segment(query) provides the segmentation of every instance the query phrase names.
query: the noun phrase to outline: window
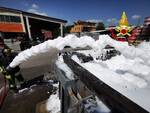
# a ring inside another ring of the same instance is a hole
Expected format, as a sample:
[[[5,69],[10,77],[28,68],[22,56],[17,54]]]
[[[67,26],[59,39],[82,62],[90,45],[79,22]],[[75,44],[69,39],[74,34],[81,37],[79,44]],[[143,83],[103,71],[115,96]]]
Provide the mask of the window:
[[[4,16],[5,15],[0,15],[0,22],[4,22],[5,21]]]
[[[10,21],[20,23],[21,21],[20,17],[18,16],[11,16],[12,20]]]
[[[15,22],[20,23],[21,21],[20,17],[16,16],[10,16],[10,18],[11,22]]]
[[[6,22],[10,22],[10,18],[9,17],[11,16],[5,16],[5,20]]]
[[[20,23],[21,22],[21,18],[18,16],[12,16],[4,15],[0,15],[0,22],[11,22]]]

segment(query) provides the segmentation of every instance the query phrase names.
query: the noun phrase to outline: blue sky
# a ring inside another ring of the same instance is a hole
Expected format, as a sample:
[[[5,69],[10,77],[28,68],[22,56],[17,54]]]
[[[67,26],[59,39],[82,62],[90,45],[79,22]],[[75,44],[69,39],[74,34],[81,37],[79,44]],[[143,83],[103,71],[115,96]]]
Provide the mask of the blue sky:
[[[130,24],[132,24],[136,25],[138,23],[139,19],[142,24],[143,22],[144,17],[149,16],[150,16],[150,0],[0,0],[0,6],[1,6],[18,9],[35,13],[47,15],[53,17],[64,19],[68,21],[68,23],[73,23],[74,21],[81,20],[104,21],[103,22],[107,25],[111,25],[116,24],[118,20],[119,20],[123,10],[124,11],[126,12]]]

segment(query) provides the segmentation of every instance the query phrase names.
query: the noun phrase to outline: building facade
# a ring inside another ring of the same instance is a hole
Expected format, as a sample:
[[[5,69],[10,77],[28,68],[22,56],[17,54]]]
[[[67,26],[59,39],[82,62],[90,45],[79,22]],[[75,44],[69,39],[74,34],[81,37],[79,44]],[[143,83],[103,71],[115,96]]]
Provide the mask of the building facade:
[[[146,36],[150,36],[150,22],[150,17],[146,17],[144,20],[144,23],[142,31],[142,35]],[[148,40],[150,40],[150,37],[149,38]]]
[[[144,25],[150,25],[150,16],[148,17],[146,17],[144,21]]]
[[[20,13],[16,11],[16,12],[7,11],[4,9],[0,8],[0,31],[3,32],[12,32],[12,33],[14,32],[23,33],[25,32],[25,28],[24,24],[23,15]]]
[[[78,20],[80,21],[75,22],[73,27],[71,28],[70,32],[73,33],[86,32],[95,31],[96,29],[96,23],[90,22],[82,21]]]
[[[55,18],[41,15],[31,13],[19,10],[9,8],[1,7],[0,8],[0,32],[2,32],[4,34],[4,38],[15,38],[20,36],[23,37],[27,37],[32,40],[36,38],[54,38],[58,36],[59,35],[63,36],[63,27],[66,23],[68,21],[64,20]]]

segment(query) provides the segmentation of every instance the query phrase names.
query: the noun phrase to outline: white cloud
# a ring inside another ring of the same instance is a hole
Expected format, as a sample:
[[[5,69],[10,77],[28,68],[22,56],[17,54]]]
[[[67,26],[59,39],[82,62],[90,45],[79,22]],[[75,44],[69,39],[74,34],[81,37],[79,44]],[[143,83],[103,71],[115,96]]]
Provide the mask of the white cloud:
[[[93,19],[89,19],[91,20],[87,20],[87,22],[93,22],[98,23],[99,22],[103,22],[103,20]]]
[[[137,19],[141,18],[141,16],[136,14],[132,16],[132,19],[136,20]]]
[[[114,24],[118,23],[118,20],[115,18],[111,18],[107,19],[108,24],[109,23],[113,23]]]
[[[34,9],[38,9],[40,7],[36,4],[34,2],[31,7]]]
[[[31,9],[33,8],[29,9],[26,11],[31,12],[33,13],[37,11],[36,9]]]
[[[36,4],[34,2],[29,9],[26,11],[33,13],[41,15],[47,16],[47,14],[38,10],[41,8]]]
[[[107,22],[111,22],[111,21],[110,17],[108,20],[107,18]]]
[[[36,9],[31,9],[33,8],[29,9],[26,11],[33,13],[41,15],[47,16],[47,14],[43,12],[40,12]]]

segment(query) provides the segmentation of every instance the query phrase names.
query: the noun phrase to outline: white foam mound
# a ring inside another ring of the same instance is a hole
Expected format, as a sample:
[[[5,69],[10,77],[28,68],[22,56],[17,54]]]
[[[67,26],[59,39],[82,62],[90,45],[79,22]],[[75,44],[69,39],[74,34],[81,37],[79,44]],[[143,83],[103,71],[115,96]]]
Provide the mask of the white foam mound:
[[[56,54],[66,46],[70,46],[73,48],[80,47],[84,47],[88,46],[92,47],[94,51],[92,55],[95,57],[100,54],[102,50],[106,45],[110,45],[114,47],[119,51],[121,52],[121,56],[119,56],[115,57],[110,60],[102,63],[106,65],[107,65],[108,69],[112,71],[117,72],[115,71],[125,72],[126,75],[124,79],[128,80],[129,81],[133,81],[126,76],[132,77],[134,81],[135,80],[140,81],[137,77],[142,78],[145,80],[142,82],[137,82],[137,84],[139,84],[143,83],[143,86],[146,85],[146,81],[150,81],[150,76],[149,78],[150,72],[150,44],[149,42],[145,42],[141,44],[137,47],[131,46],[129,46],[127,42],[119,42],[115,40],[114,40],[107,35],[101,35],[99,36],[99,40],[95,41],[92,37],[86,36],[80,37],[80,38],[74,35],[69,35],[65,37],[57,37],[59,38],[53,40],[49,40],[36,46],[34,46],[22,52],[17,56],[15,58],[11,63],[9,66],[14,67],[21,64],[22,65],[26,65],[30,67],[32,65],[36,65],[44,63],[48,63],[48,59],[49,63],[53,63],[49,60],[56,59]],[[135,79],[131,76],[133,75],[137,76]]]
[[[113,57],[112,59],[105,61],[97,61],[98,63],[93,66],[93,64],[92,63],[88,63],[84,66],[96,75],[103,75],[101,76],[97,76],[98,78],[106,80],[111,83],[115,82],[118,86],[124,86],[126,85],[129,89],[129,87],[134,86],[138,87],[140,89],[144,89],[147,85],[149,90],[150,78],[150,42],[144,42],[138,46],[137,47],[131,46],[129,46],[127,42],[119,42],[115,40],[114,40],[107,35],[101,35],[99,36],[99,40],[95,41],[92,37],[87,36],[81,37],[80,38],[75,36],[76,35],[69,35],[65,37],[57,37],[59,38],[53,40],[49,40],[36,46],[34,46],[22,52],[17,56],[15,58],[11,63],[10,66],[13,67],[24,64],[33,64],[37,65],[43,63],[51,63],[50,61],[54,59],[56,59],[56,54],[60,51],[66,46],[71,46],[72,48],[89,46],[94,49],[90,51],[91,55],[96,58],[100,54],[102,50],[106,45],[110,45],[114,47],[115,47],[115,49],[121,52],[120,56]],[[68,71],[65,65],[61,65],[61,67],[66,69],[65,73],[66,72],[71,75],[69,69]],[[144,96],[143,98],[139,99],[139,103],[143,100]],[[143,106],[148,106],[149,100],[148,102]],[[137,93],[141,96],[140,93],[141,91]],[[143,94],[148,95],[148,92]],[[145,98],[144,103],[147,102]],[[31,62],[29,63],[25,63],[29,61]],[[52,62],[55,63],[56,60]],[[57,62],[58,64],[61,62]],[[109,76],[107,75],[111,75],[111,77]],[[134,92],[130,92],[133,93],[134,95]],[[134,99],[137,100],[137,98]]]
[[[26,50],[20,53],[19,54],[10,64],[10,67],[14,67],[29,60],[30,59],[34,59],[34,57],[41,56],[43,55],[44,56],[43,54],[51,54],[51,51],[53,51],[53,49],[58,49],[58,51],[62,50],[65,46],[71,46],[72,48],[81,47],[86,47],[88,44],[89,46],[96,41],[90,37],[86,36],[79,38],[74,35],[69,35],[63,38],[64,37],[58,37],[58,38],[53,40],[49,40],[45,42],[38,45],[34,46],[29,49]],[[58,53],[57,51],[56,53]],[[41,58],[40,60],[42,60]]]

